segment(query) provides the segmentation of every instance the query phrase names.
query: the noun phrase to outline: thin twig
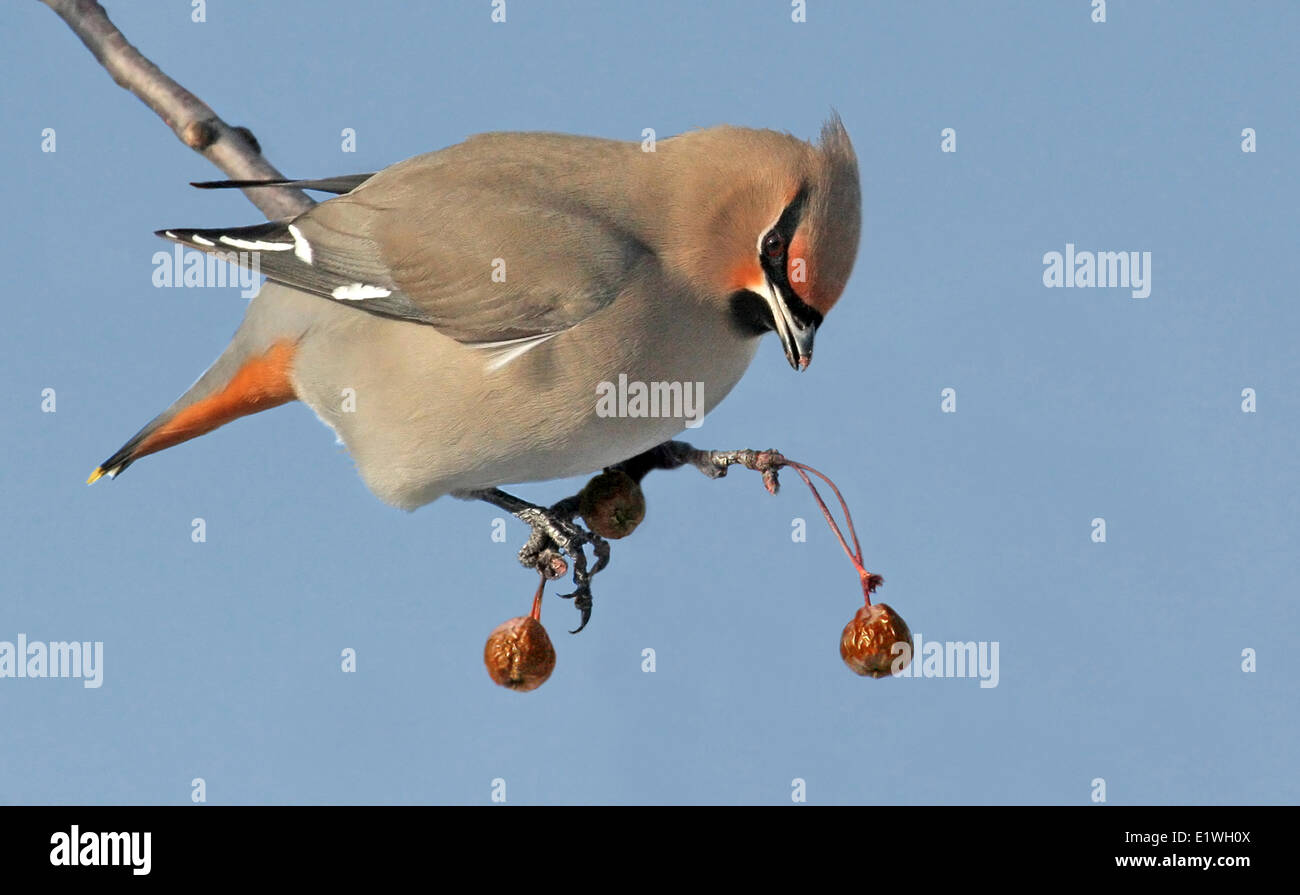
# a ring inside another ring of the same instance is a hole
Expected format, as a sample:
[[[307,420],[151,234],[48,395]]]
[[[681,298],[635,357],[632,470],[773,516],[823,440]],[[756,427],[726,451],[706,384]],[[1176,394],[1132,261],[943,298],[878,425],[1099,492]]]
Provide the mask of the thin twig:
[[[137,96],[167,124],[181,141],[204,156],[231,179],[252,180],[283,179],[283,175],[262,156],[256,139],[248,129],[227,124],[205,103],[168,76],[134,47],[109,19],[106,12],[96,0],[42,0],[69,25],[117,84]],[[316,203],[300,190],[280,187],[244,190],[246,197],[270,219],[286,218],[302,213]]]
[[[835,519],[801,464],[789,463],[808,487],[843,550],[857,568],[861,574],[866,574],[860,554],[860,546],[857,553],[850,549],[842,532]],[[850,518],[847,523],[856,545],[856,538]],[[841,499],[841,506],[845,509],[847,517],[847,508]]]
[[[866,569],[864,556],[847,503],[839,489],[829,477],[808,465],[789,459],[777,450],[700,450],[685,442],[670,441],[616,465],[638,481],[654,469],[675,469],[690,463],[711,479],[725,476],[728,468],[734,464],[762,473],[763,483],[769,493],[776,494],[779,486],[778,471],[786,467],[793,468],[807,486],[843,550],[859,573],[865,601],[870,606],[870,595],[884,582],[882,577]],[[808,473],[821,479],[832,489],[844,515],[849,535],[847,539]]]
[[[821,478],[832,490],[840,504],[846,519],[848,529],[854,545],[854,550],[850,551],[833,519],[829,519],[845,550],[860,565],[864,563],[864,559],[860,545],[847,503],[836,485],[829,477],[810,466],[787,459],[786,464],[796,469],[822,505],[825,512],[825,506],[812,483],[803,472],[809,472]]]

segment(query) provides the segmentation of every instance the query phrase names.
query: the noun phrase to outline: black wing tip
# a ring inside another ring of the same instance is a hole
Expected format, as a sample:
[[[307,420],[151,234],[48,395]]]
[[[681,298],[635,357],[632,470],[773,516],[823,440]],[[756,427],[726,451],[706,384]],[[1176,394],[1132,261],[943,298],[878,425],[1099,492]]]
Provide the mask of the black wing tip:
[[[154,235],[195,248],[207,251],[226,251],[226,248],[216,245],[223,237],[255,239],[268,236],[282,237],[287,231],[285,221],[269,221],[248,226],[221,228],[205,228],[183,227],[154,230]]]
[[[174,242],[196,248],[200,248],[192,242],[192,235],[197,232],[201,235],[203,231],[197,231],[193,228],[167,228],[153,231],[153,235]]]
[[[290,179],[286,178],[264,179],[223,180],[191,182],[191,186],[201,189],[246,189],[264,187],[278,187],[330,193],[342,195],[350,192],[375,175],[372,173],[345,175],[316,179]]]
[[[191,186],[200,189],[221,189],[236,188],[240,189],[260,187],[280,186],[294,182],[288,179],[267,179],[263,180],[222,180],[190,182]]]

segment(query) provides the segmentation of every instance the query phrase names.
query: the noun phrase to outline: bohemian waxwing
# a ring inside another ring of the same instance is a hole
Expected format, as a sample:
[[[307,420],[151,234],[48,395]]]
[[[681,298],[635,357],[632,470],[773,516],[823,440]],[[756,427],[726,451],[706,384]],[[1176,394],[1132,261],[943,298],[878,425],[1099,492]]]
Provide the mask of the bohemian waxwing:
[[[857,158],[840,120],[832,116],[816,146],[782,133],[725,126],[689,132],[644,151],[641,144],[545,133],[488,133],[370,174],[292,184],[339,194],[295,218],[243,228],[160,231],[166,238],[206,252],[256,252],[265,283],[228,348],[191,388],[93,472],[90,480],[117,475],[139,458],[210,431],[234,419],[297,399],[306,402],[347,447],[367,485],[379,498],[409,511],[445,495],[508,498],[494,486],[588,473],[645,451],[677,435],[688,422],[681,413],[622,417],[594,412],[602,382],[702,383],[704,413],[723,400],[748,367],[763,332],[776,331],[791,367],[803,370],[811,360],[814,333],[843,290],[855,260],[861,226]],[[531,505],[493,500],[513,512]]]

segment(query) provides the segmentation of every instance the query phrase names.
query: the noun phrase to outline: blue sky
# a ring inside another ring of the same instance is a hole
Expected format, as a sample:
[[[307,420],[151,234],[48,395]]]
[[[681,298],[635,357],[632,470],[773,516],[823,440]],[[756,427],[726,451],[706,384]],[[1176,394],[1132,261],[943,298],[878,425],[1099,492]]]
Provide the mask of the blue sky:
[[[506,544],[491,540],[495,508],[444,500],[407,515],[369,495],[330,432],[296,403],[139,462],[119,480],[85,488],[85,474],[191,383],[225,345],[246,304],[235,289],[154,289],[155,228],[252,224],[262,219],[241,195],[193,191],[186,183],[221,175],[108,78],[67,28],[40,3],[7,4],[0,68],[8,298],[0,339],[1,640],[103,641],[103,682],[0,678],[0,803],[191,803],[191,780],[204,779],[208,803],[489,803],[498,777],[510,803],[789,803],[798,777],[811,804],[1090,803],[1102,777],[1108,803],[1296,803],[1296,659],[1297,311],[1295,52],[1300,10],[1291,3],[1112,2],[1103,25],[1079,2],[876,4],[809,0],[806,24],[792,24],[786,2],[508,2],[506,24],[491,24],[489,3],[208,3],[206,23],[191,22],[188,3],[108,4],[113,19],[144,53],[234,124],[251,126],[272,162],[294,177],[369,171],[487,130],[554,130],[628,139],[726,122],[814,135],[831,107],[839,110],[859,152],[865,227],[854,279],[820,333],[813,367],[795,376],[769,336],[738,389],[688,438],[706,447],[776,447],[834,476],[854,510],[869,567],[887,578],[881,594],[925,640],[998,643],[998,686],[968,678],[858,679],[841,665],[837,638],[860,601],[855,575],[796,477],[774,499],[744,470],[714,483],[686,470],[647,479],[648,518],[596,582],[595,618],[577,637],[572,606],[551,597],[543,617],[559,652],[556,672],[540,690],[522,696],[494,687],[482,667],[483,640],[500,621],[527,611],[535,579],[513,560],[527,529],[510,519]],[[1116,288],[1045,288],[1043,255],[1076,250],[1151,252],[1149,297]],[[519,494],[546,503],[579,488],[582,479],[521,486]],[[342,128],[356,129],[356,153],[340,151]],[[357,672],[340,671],[342,649],[356,649]],[[791,540],[793,518],[808,520],[807,542]],[[941,152],[942,129],[955,129],[957,152]],[[956,390],[956,412],[941,412],[942,389]],[[206,520],[206,542],[191,541],[192,519]],[[1242,152],[1243,128],[1255,129],[1257,152]],[[642,672],[643,649],[656,650],[656,672]],[[43,129],[55,129],[56,152],[42,152]]]

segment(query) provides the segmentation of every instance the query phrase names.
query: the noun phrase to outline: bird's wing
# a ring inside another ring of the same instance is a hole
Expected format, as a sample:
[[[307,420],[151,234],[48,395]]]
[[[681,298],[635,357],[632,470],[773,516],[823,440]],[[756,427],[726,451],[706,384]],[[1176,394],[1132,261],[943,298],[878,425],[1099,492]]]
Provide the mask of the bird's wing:
[[[520,157],[487,165],[443,164],[436,153],[406,161],[370,178],[349,193],[323,203],[294,219],[235,229],[171,229],[158,234],[208,252],[257,251],[260,272],[268,279],[373,312],[429,325],[462,342],[499,344],[532,339],[565,330],[611,303],[622,288],[632,268],[653,252],[593,201],[585,201],[579,189],[557,189]]]

